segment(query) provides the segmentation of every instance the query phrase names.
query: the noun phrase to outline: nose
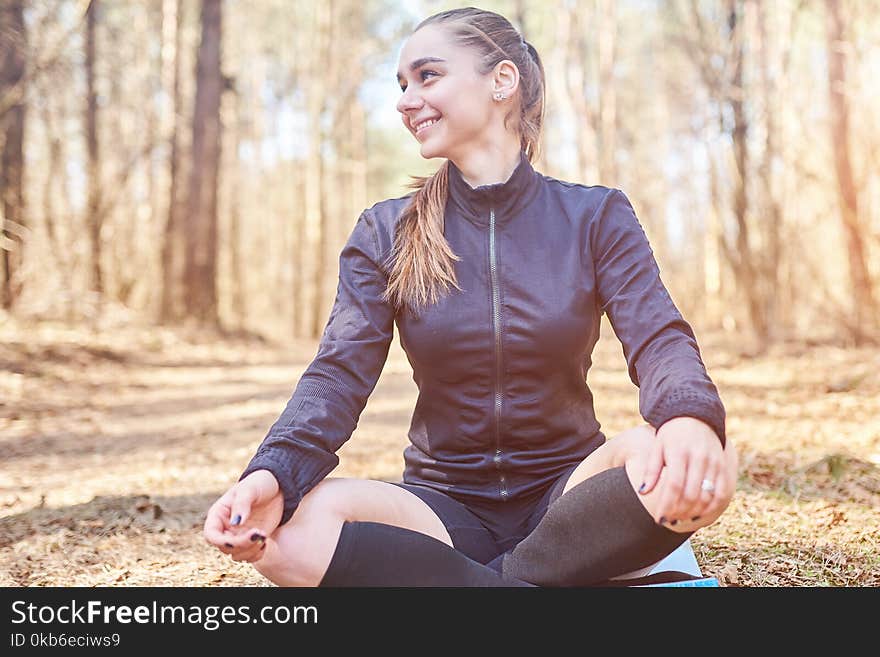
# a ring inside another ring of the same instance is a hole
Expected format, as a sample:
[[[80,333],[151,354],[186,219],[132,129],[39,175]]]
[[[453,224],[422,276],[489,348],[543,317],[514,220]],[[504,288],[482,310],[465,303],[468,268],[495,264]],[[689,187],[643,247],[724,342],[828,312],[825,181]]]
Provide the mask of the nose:
[[[406,117],[408,113],[416,111],[421,108],[423,104],[423,100],[415,91],[411,91],[411,85],[402,94],[396,106],[397,111],[401,113],[404,123],[406,123]]]

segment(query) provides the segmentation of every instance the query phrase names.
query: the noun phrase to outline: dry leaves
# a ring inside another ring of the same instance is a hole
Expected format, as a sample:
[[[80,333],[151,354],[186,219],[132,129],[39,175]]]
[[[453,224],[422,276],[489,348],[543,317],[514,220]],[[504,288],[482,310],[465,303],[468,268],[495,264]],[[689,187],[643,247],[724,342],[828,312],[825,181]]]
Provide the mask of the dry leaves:
[[[282,408],[318,346],[312,341],[282,349],[251,339],[226,340],[147,327],[120,327],[103,333],[47,324],[24,326],[8,322],[0,327],[0,545],[0,586],[268,586],[268,582],[247,564],[236,563],[206,544],[200,534],[206,509],[234,482]],[[726,586],[880,586],[880,386],[878,350],[822,345],[781,346],[760,357],[742,358],[731,339],[714,335],[701,337],[702,356],[726,403],[729,435],[741,451],[738,493],[722,518],[690,539],[705,574],[715,576]],[[341,464],[333,475],[390,479],[400,478],[408,423],[416,392],[405,356],[395,342],[385,369],[352,439],[340,450]],[[608,329],[597,348],[589,379],[602,427],[608,437],[640,422],[637,392],[627,377],[619,345]]]

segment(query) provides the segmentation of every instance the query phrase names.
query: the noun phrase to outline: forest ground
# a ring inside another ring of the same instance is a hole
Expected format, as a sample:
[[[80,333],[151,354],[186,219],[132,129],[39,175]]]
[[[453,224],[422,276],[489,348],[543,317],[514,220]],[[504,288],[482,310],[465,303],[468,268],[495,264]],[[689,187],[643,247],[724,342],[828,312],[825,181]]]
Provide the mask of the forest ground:
[[[201,532],[206,510],[237,478],[288,399],[299,376],[316,352],[317,341],[292,341],[282,346],[244,337],[219,339],[195,332],[125,324],[100,330],[4,319],[0,329],[0,586],[270,586],[249,564],[237,563],[205,543]],[[696,533],[691,540],[702,570],[727,586],[879,586],[880,574],[880,350],[806,343],[779,345],[757,358],[742,353],[735,335],[698,335],[704,361],[726,404],[728,434],[740,450],[738,493],[720,521]],[[342,462],[331,475],[399,480],[408,424],[416,393],[409,366],[396,338],[385,369],[351,440],[338,452]],[[589,378],[601,427],[608,437],[642,422],[638,412],[638,391],[628,379],[619,342],[605,325]]]

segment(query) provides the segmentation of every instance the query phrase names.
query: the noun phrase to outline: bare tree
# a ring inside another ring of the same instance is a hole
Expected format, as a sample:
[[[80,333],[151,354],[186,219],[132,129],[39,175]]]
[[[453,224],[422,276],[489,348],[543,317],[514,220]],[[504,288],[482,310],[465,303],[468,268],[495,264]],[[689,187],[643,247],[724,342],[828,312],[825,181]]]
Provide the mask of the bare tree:
[[[229,246],[231,277],[231,308],[237,330],[243,330],[247,314],[247,297],[245,292],[242,236],[243,238],[243,221],[241,204],[242,190],[241,180],[243,173],[240,167],[232,163],[227,173],[229,180],[229,209]],[[243,134],[246,128],[242,119],[241,96],[236,89],[233,95],[231,140],[232,146],[232,160],[236,163]]]
[[[735,257],[729,248],[727,254],[734,260],[738,279],[743,286],[758,350],[762,351],[766,346],[768,338],[768,329],[756,271],[756,258],[749,236],[750,228],[748,220],[749,205],[747,179],[749,175],[749,159],[748,140],[749,124],[746,112],[744,77],[744,32],[741,22],[742,0],[726,0],[731,61],[733,70],[727,101],[732,111],[733,121],[731,128],[735,166],[733,192],[733,210],[737,228]]]
[[[575,125],[579,126],[572,136],[575,141],[577,165],[577,176],[584,180],[594,179],[598,172],[593,175],[597,140],[596,128],[598,121],[598,113],[589,103],[587,96],[588,74],[587,70],[588,54],[586,40],[591,33],[584,27],[590,22],[581,3],[576,0],[565,4],[559,13],[556,27],[562,53],[561,59],[567,99],[575,115]]]
[[[726,234],[723,221],[717,224],[721,231],[720,250],[735,276],[737,284],[745,299],[745,304],[758,351],[767,347],[768,330],[761,287],[758,278],[758,255],[750,237],[748,188],[747,181],[750,173],[748,144],[749,122],[746,106],[744,75],[745,58],[743,36],[742,14],[743,0],[726,0],[721,8],[709,5],[722,13],[714,24],[704,17],[702,5],[696,0],[690,0],[688,7],[689,18],[679,15],[679,43],[696,68],[709,94],[713,98],[719,132],[728,136],[732,144],[731,207],[737,233],[733,241]],[[678,5],[671,2],[670,6],[678,14]],[[716,28],[723,26],[720,33],[713,34]]]
[[[847,98],[846,21],[839,0],[826,0],[828,69],[831,123],[831,141],[833,145],[835,173],[838,185],[837,193],[841,217],[847,248],[853,307],[855,318],[852,335],[857,344],[865,342],[875,329],[877,320],[877,307],[870,274],[866,262],[864,232],[859,216],[858,198],[850,155],[849,103]]]
[[[3,277],[0,303],[4,309],[11,309],[21,292],[22,282],[18,275],[22,259],[23,233],[26,226],[26,215],[24,189],[25,166],[24,147],[26,104],[23,88],[25,78],[27,34],[24,18],[24,0],[8,0],[0,8],[0,67],[0,98],[14,97],[0,115],[0,136],[2,140],[2,165],[0,169],[0,193],[3,215],[0,219],[0,252],[2,256]]]
[[[100,150],[98,131],[98,108],[95,76],[96,50],[96,29],[100,7],[100,0],[91,0],[86,13],[85,58],[86,85],[85,132],[87,151],[87,163],[88,195],[86,219],[90,244],[91,270],[91,289],[98,294],[99,303],[104,290],[102,263],[102,254],[101,231],[104,214],[101,209],[102,201],[101,169]]]
[[[217,261],[217,189],[221,148],[220,102],[224,83],[221,67],[222,0],[201,0],[201,41],[198,52],[196,78],[197,83],[192,126],[192,151],[186,223],[186,254],[185,277],[187,295],[186,304],[188,316],[206,325],[219,326],[217,300],[216,273]]]
[[[614,0],[599,0],[596,16],[597,22],[596,35],[598,50],[599,96],[597,132],[599,137],[597,157],[599,164],[599,178],[602,183],[609,186],[620,185],[616,163],[617,137],[617,97],[614,73],[616,54],[617,21]]]
[[[181,47],[183,22],[181,0],[163,0],[162,9],[161,51],[162,55],[162,87],[170,92],[170,133],[168,137],[169,149],[169,185],[166,220],[162,237],[161,256],[161,297],[159,309],[159,320],[166,323],[181,316],[181,285],[183,277],[183,247],[181,217],[179,125],[182,107],[181,90]]]
[[[307,112],[309,142],[306,169],[306,201],[303,243],[308,253],[310,268],[310,284],[307,288],[307,300],[303,307],[308,309],[305,314],[304,335],[314,338],[319,336],[322,328],[321,324],[326,320],[322,311],[324,301],[320,293],[325,272],[325,247],[327,216],[325,204],[325,194],[326,176],[322,149],[325,137],[321,119],[326,110],[327,94],[326,68],[331,60],[331,39],[333,0],[315,5],[315,13],[309,62]]]
[[[757,67],[760,77],[761,98],[763,102],[765,139],[763,152],[758,167],[757,176],[761,191],[762,216],[766,247],[761,262],[761,279],[764,289],[762,296],[765,304],[763,311],[771,340],[777,337],[780,331],[779,312],[782,298],[780,280],[783,260],[785,256],[781,247],[782,212],[774,184],[772,162],[780,157],[779,128],[776,105],[775,87],[783,82],[784,70],[778,70],[776,81],[770,76],[778,60],[774,47],[778,42],[781,47],[787,48],[786,33],[776,34],[774,40],[768,39],[768,6],[763,0],[747,0],[747,8],[753,11],[757,45]]]

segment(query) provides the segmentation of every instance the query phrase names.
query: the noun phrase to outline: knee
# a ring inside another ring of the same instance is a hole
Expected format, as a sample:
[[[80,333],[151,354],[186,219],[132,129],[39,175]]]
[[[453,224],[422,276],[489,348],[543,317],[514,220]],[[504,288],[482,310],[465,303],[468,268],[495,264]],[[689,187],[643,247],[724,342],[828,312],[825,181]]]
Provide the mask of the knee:
[[[253,564],[258,572],[278,586],[305,587],[316,587],[323,578],[336,546],[344,517],[335,500],[328,480],[324,480],[305,495],[291,518],[268,537],[264,556]]]
[[[614,437],[613,441],[617,444],[612,461],[612,467],[626,466],[634,461],[646,463],[656,439],[656,431],[652,426],[645,424],[630,429]]]
[[[724,476],[716,479],[716,491],[710,504],[696,520],[679,520],[676,525],[668,527],[677,532],[692,532],[712,524],[719,519],[731,502],[735,492],[738,476],[738,455],[732,441],[727,439],[723,453]],[[625,466],[631,484],[636,491],[640,488],[648,461],[655,439],[656,432],[650,425],[635,428],[619,436],[625,439],[616,458],[617,464]],[[639,499],[651,515],[655,517],[667,479],[666,469],[664,467],[653,490],[643,495],[639,494]]]

